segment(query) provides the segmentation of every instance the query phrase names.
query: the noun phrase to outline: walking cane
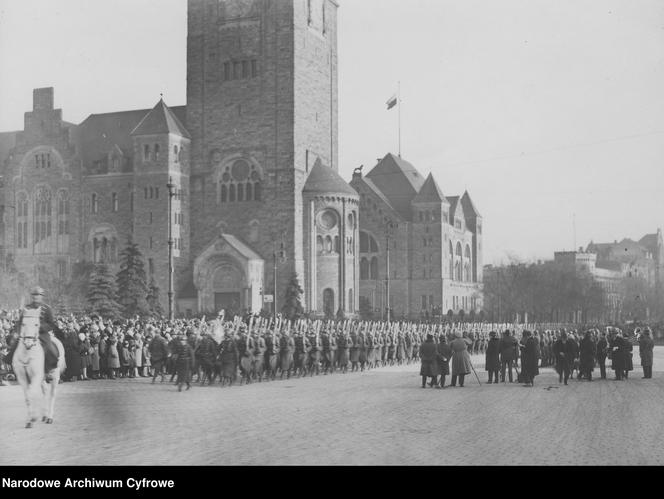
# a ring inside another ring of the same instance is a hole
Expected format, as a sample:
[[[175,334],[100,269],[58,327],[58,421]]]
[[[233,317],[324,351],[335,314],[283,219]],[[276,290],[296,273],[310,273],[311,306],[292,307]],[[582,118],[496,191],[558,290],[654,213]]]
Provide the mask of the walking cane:
[[[472,363],[472,361],[470,361],[471,368],[473,371],[473,372],[475,375],[480,386],[482,385],[480,381],[479,376],[478,376]]]

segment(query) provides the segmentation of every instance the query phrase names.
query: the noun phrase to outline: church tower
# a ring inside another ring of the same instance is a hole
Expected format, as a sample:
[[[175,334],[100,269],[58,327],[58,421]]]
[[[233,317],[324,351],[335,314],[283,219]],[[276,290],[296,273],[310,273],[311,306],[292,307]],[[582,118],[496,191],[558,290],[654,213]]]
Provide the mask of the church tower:
[[[277,293],[277,310],[281,309],[287,284],[295,272],[301,285],[307,282],[308,264],[303,191],[309,175],[317,161],[336,174],[338,170],[337,89],[337,4],[334,0],[188,0],[187,128],[192,136],[191,178],[192,224],[191,242],[194,282],[201,310],[216,310],[223,306],[257,310],[254,287],[259,283],[263,294]],[[264,261],[263,276],[253,275],[251,263],[258,257]],[[276,260],[276,287],[273,269]]]

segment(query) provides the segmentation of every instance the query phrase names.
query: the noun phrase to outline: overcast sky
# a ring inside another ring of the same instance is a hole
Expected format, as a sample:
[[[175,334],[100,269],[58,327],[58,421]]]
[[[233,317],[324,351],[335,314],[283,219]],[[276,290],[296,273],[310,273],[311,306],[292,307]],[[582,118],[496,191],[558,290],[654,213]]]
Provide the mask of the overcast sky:
[[[387,111],[385,103],[402,81],[402,155],[425,175],[432,171],[445,195],[460,195],[467,188],[484,219],[485,263],[505,261],[510,253],[526,260],[552,258],[553,252],[596,242],[608,242],[625,237],[637,239],[664,225],[664,0],[340,0],[339,31],[340,79],[340,173],[349,180],[355,167],[365,164],[365,174],[386,152],[397,152],[397,110]],[[22,129],[23,113],[31,108],[32,88],[54,86],[56,106],[63,109],[64,119],[79,124],[88,114],[153,107],[162,91],[169,106],[186,104],[186,0],[0,0],[0,131]]]

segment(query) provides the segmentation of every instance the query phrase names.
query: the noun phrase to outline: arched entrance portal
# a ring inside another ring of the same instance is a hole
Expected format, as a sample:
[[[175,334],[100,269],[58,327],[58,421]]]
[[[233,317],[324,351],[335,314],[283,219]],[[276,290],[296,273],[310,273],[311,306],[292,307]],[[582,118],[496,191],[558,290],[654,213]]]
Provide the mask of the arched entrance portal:
[[[326,317],[334,317],[336,312],[335,310],[334,295],[334,291],[329,288],[324,290],[323,296],[324,312]]]
[[[244,308],[243,299],[243,276],[240,270],[229,264],[223,264],[214,271],[213,280],[213,288],[215,308],[216,311],[226,310],[226,317],[232,317],[237,314],[241,314]]]

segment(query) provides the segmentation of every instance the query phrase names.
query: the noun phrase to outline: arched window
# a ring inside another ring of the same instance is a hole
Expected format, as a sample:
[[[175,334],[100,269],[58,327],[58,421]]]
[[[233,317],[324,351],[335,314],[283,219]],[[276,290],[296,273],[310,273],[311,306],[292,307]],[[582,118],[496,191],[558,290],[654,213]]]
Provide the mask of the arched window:
[[[28,247],[28,228],[29,224],[28,211],[29,203],[27,194],[23,192],[18,195],[17,200],[17,235],[16,240],[17,250],[26,250]]]
[[[334,248],[336,253],[341,253],[340,244],[340,239],[338,235],[334,237]]]
[[[462,257],[462,247],[460,243],[457,243],[456,248],[456,256],[460,258]]]
[[[367,258],[362,258],[360,262],[360,279],[363,280],[368,280],[370,277],[369,264],[369,260],[368,262]]]
[[[246,201],[252,201],[253,189],[252,185],[251,183],[247,183],[246,186]]]
[[[371,261],[370,270],[370,278],[373,280],[378,280],[379,278],[378,263],[378,259],[377,257],[373,257]]]
[[[229,201],[231,202],[235,202],[236,198],[235,184],[231,184],[229,188]]]
[[[467,259],[471,259],[471,252],[470,247],[471,246],[467,245],[465,251],[465,258]]]
[[[325,251],[328,253],[332,253],[333,245],[332,247],[333,243],[332,238],[329,236],[328,235],[325,239]]]
[[[317,246],[317,250],[318,254],[321,254],[324,250],[324,242],[323,237],[319,235],[316,240]]]
[[[97,214],[99,210],[98,195],[94,192],[91,197],[91,210],[93,214]]]
[[[237,201],[240,202],[244,201],[244,184],[241,184],[241,183],[237,185]]]
[[[179,155],[178,146],[176,145],[175,144],[173,149],[174,155],[174,162],[177,163],[179,162]]]
[[[464,280],[465,282],[469,282],[471,281],[470,268],[471,268],[469,263],[466,263],[464,266]]]
[[[254,200],[257,201],[261,201],[262,189],[262,188],[261,184],[257,182],[257,183],[254,184]]]
[[[455,264],[455,279],[458,281],[462,281],[461,266],[460,262],[457,261]]]
[[[451,240],[449,243],[449,249],[448,247],[449,254],[448,259],[449,257],[449,278],[453,280],[454,280],[455,276],[454,275],[454,251]]]
[[[226,203],[228,199],[228,189],[226,185],[221,185],[221,203]]]
[[[159,144],[155,144],[154,147],[154,154],[155,160],[159,160],[160,150],[160,146]]]

